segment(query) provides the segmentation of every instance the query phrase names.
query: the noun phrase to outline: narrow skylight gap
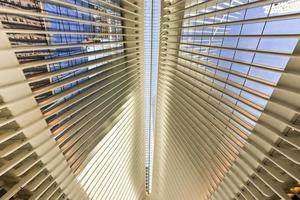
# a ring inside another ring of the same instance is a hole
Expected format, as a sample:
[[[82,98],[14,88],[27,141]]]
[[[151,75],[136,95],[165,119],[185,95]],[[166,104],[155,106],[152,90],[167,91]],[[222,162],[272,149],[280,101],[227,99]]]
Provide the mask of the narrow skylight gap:
[[[157,83],[158,60],[159,46],[160,19],[160,0],[145,0],[144,3],[144,81],[145,115],[145,157],[146,179],[146,191],[148,194],[151,193],[152,185],[152,178],[153,156],[153,130],[155,126],[155,107],[156,103]]]

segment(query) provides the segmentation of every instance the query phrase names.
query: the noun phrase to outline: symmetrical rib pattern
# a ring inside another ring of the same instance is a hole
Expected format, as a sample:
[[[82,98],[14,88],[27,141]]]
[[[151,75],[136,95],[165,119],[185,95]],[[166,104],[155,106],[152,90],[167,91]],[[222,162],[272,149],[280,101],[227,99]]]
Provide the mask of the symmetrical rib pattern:
[[[297,193],[295,188],[299,188],[300,176],[300,152],[299,117],[300,95],[299,91],[300,71],[299,46],[300,26],[299,1],[212,0],[208,1],[200,0],[180,1],[164,1],[162,10],[160,58],[158,85],[158,98],[154,155],[153,199],[212,199],[216,200],[237,199],[247,200],[280,199],[289,199]]]
[[[300,199],[300,84],[300,0],[166,0],[161,2],[161,8],[152,0],[146,1],[146,9],[143,0],[1,0],[0,5],[0,200],[26,199],[57,200],[67,199],[74,200],[142,200],[146,199],[161,200],[291,200]],[[158,91],[157,100],[152,80],[156,80],[154,66],[159,62]],[[161,10],[160,45],[157,49],[158,24],[156,13]],[[159,50],[159,60],[155,59]]]
[[[83,0],[6,0],[0,2],[0,53],[1,57],[0,72],[0,199],[96,199],[142,199],[145,193],[143,131],[143,102],[141,97],[143,92],[142,69],[143,25],[143,1]]]

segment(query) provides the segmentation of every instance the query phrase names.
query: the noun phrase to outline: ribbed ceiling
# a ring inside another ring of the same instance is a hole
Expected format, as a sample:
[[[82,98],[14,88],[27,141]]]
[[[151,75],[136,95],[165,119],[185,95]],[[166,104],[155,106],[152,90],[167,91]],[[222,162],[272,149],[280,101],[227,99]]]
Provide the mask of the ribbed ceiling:
[[[300,120],[299,116],[300,98],[300,0],[163,0],[159,9],[157,0],[114,0],[2,0],[0,4],[0,200],[64,200],[83,200],[87,199],[100,200],[259,200],[300,199]],[[157,95],[155,69],[158,62]],[[159,10],[162,18],[159,23]]]

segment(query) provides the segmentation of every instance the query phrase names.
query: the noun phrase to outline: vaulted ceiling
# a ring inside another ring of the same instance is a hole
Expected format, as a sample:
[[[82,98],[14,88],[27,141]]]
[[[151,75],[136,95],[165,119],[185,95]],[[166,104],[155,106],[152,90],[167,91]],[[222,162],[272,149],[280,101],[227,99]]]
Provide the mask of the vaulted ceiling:
[[[259,200],[300,199],[300,120],[299,116],[300,98],[300,0],[292,0],[118,0],[2,0],[0,7],[0,200],[21,199],[59,199],[132,200],[136,199],[171,200]]]

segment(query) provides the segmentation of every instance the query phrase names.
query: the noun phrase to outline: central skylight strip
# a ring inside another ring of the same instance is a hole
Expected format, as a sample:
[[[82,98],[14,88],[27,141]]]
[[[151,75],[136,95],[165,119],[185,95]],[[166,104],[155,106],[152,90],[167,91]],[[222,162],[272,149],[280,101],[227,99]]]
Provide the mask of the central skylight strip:
[[[146,178],[146,192],[151,194],[152,182],[153,153],[153,129],[155,125],[155,111],[157,87],[157,75],[158,63],[159,43],[160,21],[160,0],[144,0],[144,14],[145,12],[144,21],[144,70],[144,84],[145,106],[145,156]]]

